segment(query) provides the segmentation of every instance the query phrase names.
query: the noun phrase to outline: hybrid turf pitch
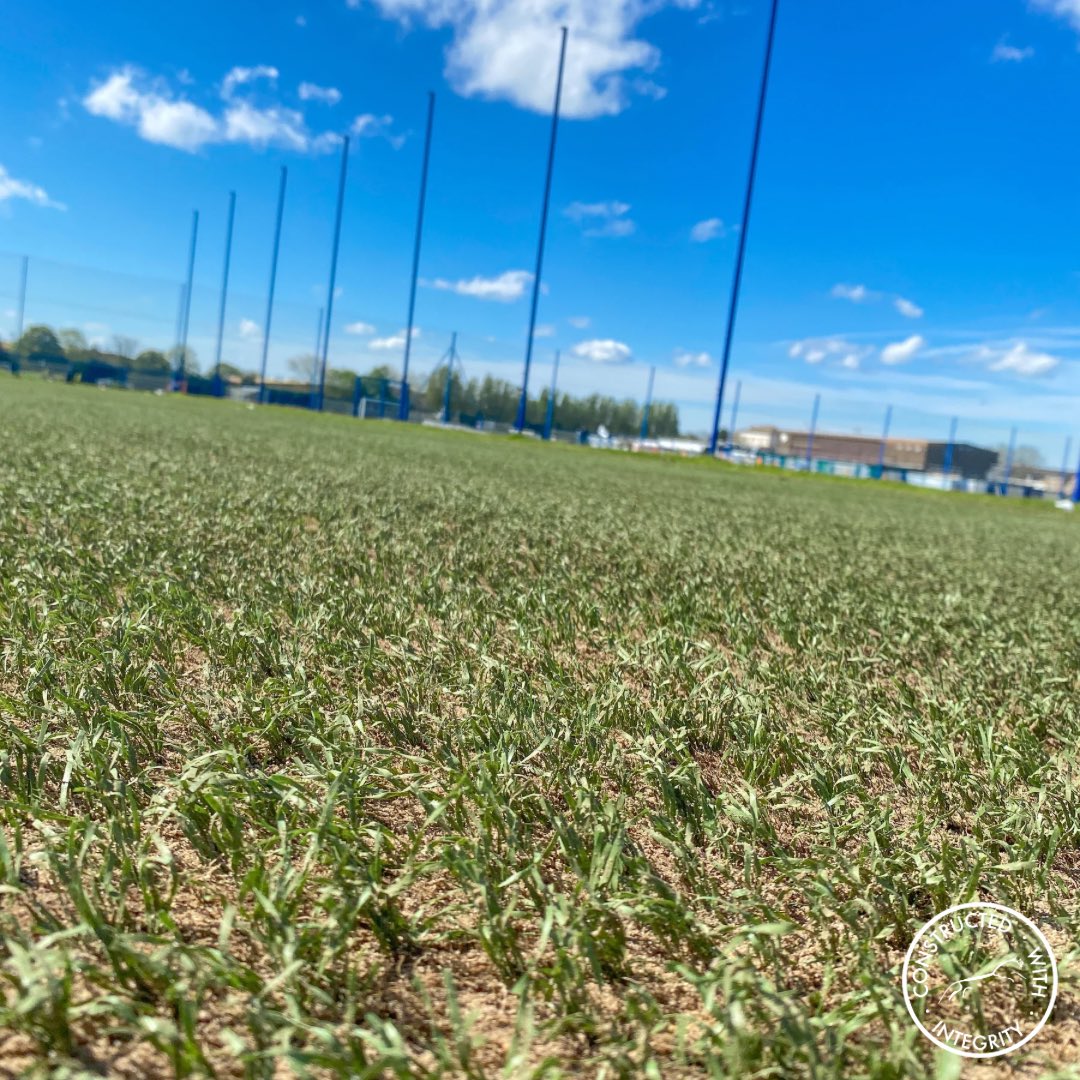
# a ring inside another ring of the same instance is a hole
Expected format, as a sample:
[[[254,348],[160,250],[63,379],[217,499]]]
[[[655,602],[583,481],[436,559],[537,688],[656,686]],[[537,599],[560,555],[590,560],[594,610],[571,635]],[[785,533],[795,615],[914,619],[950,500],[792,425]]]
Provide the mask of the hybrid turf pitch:
[[[1012,906],[1047,928],[1061,968],[1062,993],[1049,1024],[1022,1054],[963,1071],[970,1077],[1080,1062],[1080,1001],[1073,972],[1078,931],[1080,522],[1042,506],[556,447],[210,401],[156,397],[0,377],[0,976],[0,1072],[148,1076],[955,1076],[962,1060],[937,1053],[904,1012],[899,967],[918,926],[949,905],[980,898]]]

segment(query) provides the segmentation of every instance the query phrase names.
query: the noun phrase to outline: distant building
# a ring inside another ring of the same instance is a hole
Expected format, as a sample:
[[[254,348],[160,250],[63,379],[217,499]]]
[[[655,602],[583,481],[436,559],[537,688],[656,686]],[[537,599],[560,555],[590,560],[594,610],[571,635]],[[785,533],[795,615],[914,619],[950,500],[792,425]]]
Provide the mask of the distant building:
[[[903,473],[944,473],[949,443],[900,437],[887,439],[882,463],[882,440],[878,437],[814,432],[811,457],[816,461],[827,461],[857,466],[875,467],[883,463],[885,470]],[[732,444],[783,459],[805,460],[810,437],[807,431],[789,430],[766,426],[755,426],[735,433]],[[960,442],[953,444],[950,470],[953,475],[967,479],[984,479],[998,460],[998,452]]]

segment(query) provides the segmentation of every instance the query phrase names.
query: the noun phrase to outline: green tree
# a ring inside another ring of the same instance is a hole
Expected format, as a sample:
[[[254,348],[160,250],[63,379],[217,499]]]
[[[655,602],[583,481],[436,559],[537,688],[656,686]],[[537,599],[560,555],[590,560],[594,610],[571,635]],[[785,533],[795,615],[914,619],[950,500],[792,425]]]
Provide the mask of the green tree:
[[[192,347],[186,345],[183,349],[178,345],[170,349],[167,355],[170,370],[174,370],[181,365],[186,374],[197,374],[199,370],[197,355]],[[184,361],[180,364],[181,357]]]
[[[166,355],[157,350],[147,349],[139,353],[133,360],[131,365],[134,370],[149,372],[168,372],[170,368],[170,363]]]
[[[69,360],[78,361],[86,359],[89,352],[89,345],[83,332],[76,328],[66,328],[59,331],[57,337],[65,355]]]
[[[64,352],[55,332],[49,326],[38,324],[28,327],[15,344],[15,350],[23,357],[29,359],[55,359],[64,357]]]

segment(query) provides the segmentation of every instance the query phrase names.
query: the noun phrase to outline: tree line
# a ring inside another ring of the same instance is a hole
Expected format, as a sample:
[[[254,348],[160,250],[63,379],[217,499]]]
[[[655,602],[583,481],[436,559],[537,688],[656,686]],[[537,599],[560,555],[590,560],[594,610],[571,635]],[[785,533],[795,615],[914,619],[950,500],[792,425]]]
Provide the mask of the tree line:
[[[44,324],[30,326],[9,347],[14,357],[30,361],[107,364],[130,371],[167,375],[176,368],[180,350],[140,349],[137,340],[116,334],[107,349],[89,344],[84,334],[76,329],[55,330]],[[558,392],[555,402],[554,427],[571,431],[595,431],[603,425],[612,435],[633,436],[640,432],[644,406],[633,400],[596,394],[580,397]],[[510,425],[516,420],[520,391],[516,384],[488,375],[463,379],[458,369],[451,376],[450,419],[466,422],[487,421]],[[443,364],[412,388],[412,407],[424,412],[442,414],[446,398],[447,367]],[[679,435],[678,409],[673,403],[653,401],[649,415],[649,435],[655,437]],[[329,368],[326,375],[327,395],[351,398],[357,373],[345,368]],[[538,428],[545,422],[550,392],[546,386],[527,400],[526,424]],[[363,375],[368,392],[383,380],[395,385],[400,377],[390,366],[378,365]],[[306,386],[317,367],[315,356],[307,355],[290,359],[289,368]],[[257,374],[223,362],[220,374],[250,385],[257,382]],[[200,371],[195,353],[189,346],[184,357],[184,370],[192,375]]]

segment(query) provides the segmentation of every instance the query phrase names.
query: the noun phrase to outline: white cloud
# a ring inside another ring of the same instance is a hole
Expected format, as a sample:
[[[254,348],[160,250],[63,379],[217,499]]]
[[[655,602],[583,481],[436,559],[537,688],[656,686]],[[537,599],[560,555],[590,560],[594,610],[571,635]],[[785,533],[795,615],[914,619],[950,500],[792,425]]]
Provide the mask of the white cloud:
[[[912,301],[903,297],[899,296],[894,299],[894,306],[899,313],[908,318],[916,319],[921,318],[924,314],[924,309]]]
[[[572,316],[567,319],[568,323],[576,329],[587,329],[591,324],[591,319],[587,316]]]
[[[342,97],[341,91],[334,87],[324,87],[308,82],[301,82],[298,89],[298,95],[302,101],[318,101],[330,105],[334,105],[340,102]]]
[[[360,138],[384,138],[396,149],[400,149],[406,141],[406,136],[401,134],[393,135],[390,130],[394,119],[392,115],[387,114],[380,116],[369,113],[356,116],[350,127],[350,134]]]
[[[1022,62],[1032,57],[1035,51],[1033,47],[1029,46],[1021,48],[1011,45],[1003,41],[998,43],[993,50],[991,57],[991,62]]]
[[[373,339],[369,344],[370,349],[378,351],[389,351],[403,349],[406,341],[406,332],[404,328],[397,333],[389,337]],[[420,328],[414,328],[411,335],[414,340],[422,335]]]
[[[556,328],[550,324],[541,324],[535,327],[534,336],[537,338],[550,338],[556,336]]]
[[[428,283],[433,288],[479,299],[503,302],[511,302],[521,299],[534,276],[526,270],[510,270],[494,277],[476,276],[472,278],[455,281],[440,278]]]
[[[704,243],[716,238],[726,236],[726,230],[722,219],[714,217],[700,221],[693,226],[690,231],[691,240],[698,243]]]
[[[258,323],[248,318],[242,318],[239,323],[239,331],[241,338],[254,339],[261,337],[261,329]]]
[[[691,352],[683,350],[676,350],[674,357],[675,364],[679,367],[708,367],[713,363],[713,359],[707,351]]]
[[[128,66],[114,72],[84,97],[83,106],[92,114],[135,127],[141,137],[147,141],[193,152],[219,137],[218,123],[206,110],[185,100],[175,100],[157,85],[141,88],[135,85],[145,81],[138,69]]]
[[[634,36],[638,24],[647,16],[667,8],[696,9],[700,0],[457,0],[373,0],[383,15],[407,24],[414,19],[433,29],[450,28],[454,34],[446,53],[446,75],[458,94],[509,101],[523,108],[547,114],[552,106],[557,71],[560,25],[568,25],[569,33],[562,107],[565,117],[584,118],[618,114],[629,104],[627,72],[652,73],[661,61],[657,47]]]
[[[39,206],[63,210],[67,209],[65,205],[50,198],[44,188],[28,181],[16,179],[9,174],[4,166],[0,165],[0,204],[12,199],[21,199]]]
[[[345,333],[358,336],[365,336],[374,334],[376,331],[376,327],[369,323],[362,321],[356,321],[345,325],[344,329]]]
[[[597,363],[605,364],[626,362],[631,356],[633,351],[624,343],[610,339],[595,339],[582,342],[574,346],[572,351],[575,356]]]
[[[313,146],[302,115],[297,111],[280,107],[259,108],[246,101],[238,101],[230,105],[223,118],[223,133],[225,141],[245,143],[261,148],[271,145],[304,153]]]
[[[1066,19],[1076,30],[1080,31],[1080,0],[1031,0],[1031,4],[1034,8],[1045,10],[1052,14]]]
[[[252,67],[237,66],[232,68],[223,79],[221,89],[221,96],[226,100],[230,100],[238,86],[248,84],[260,79],[265,79],[272,82],[277,80],[279,73],[277,68],[267,65],[257,65]]]
[[[881,362],[887,365],[895,365],[909,362],[925,345],[927,340],[922,336],[917,334],[910,336],[903,341],[886,345],[881,351]]]
[[[584,227],[584,235],[590,237],[622,237],[630,235],[637,229],[633,220],[626,216],[631,208],[629,204],[618,201],[587,203],[577,201],[570,204],[564,211],[564,215]]]
[[[788,349],[789,358],[802,360],[808,364],[815,365],[827,360],[834,360],[842,367],[850,369],[857,368],[863,359],[873,351],[872,346],[858,345],[838,337],[810,338],[793,342]]]
[[[1059,358],[1047,353],[1033,351],[1026,342],[1018,342],[1005,351],[1000,353],[993,358],[988,368],[993,371],[1010,371],[1023,376],[1037,376],[1046,374],[1058,366],[1061,362]],[[989,354],[993,356],[994,350],[983,347],[983,355]]]
[[[831,297],[845,299],[857,303],[861,303],[877,298],[877,294],[868,289],[865,285],[861,284],[852,285],[838,282],[831,290]]]
[[[174,94],[162,80],[152,80],[136,67],[129,65],[113,72],[84,97],[83,105],[90,113],[133,127],[144,140],[194,153],[208,145],[227,142],[244,143],[259,148],[273,146],[300,152],[321,152],[329,150],[341,140],[332,131],[313,136],[300,112],[280,106],[257,106],[237,96],[237,88],[258,79],[276,78],[276,69],[264,66],[231,69],[222,82],[222,96],[228,101],[222,116],[215,116],[206,109]]]

